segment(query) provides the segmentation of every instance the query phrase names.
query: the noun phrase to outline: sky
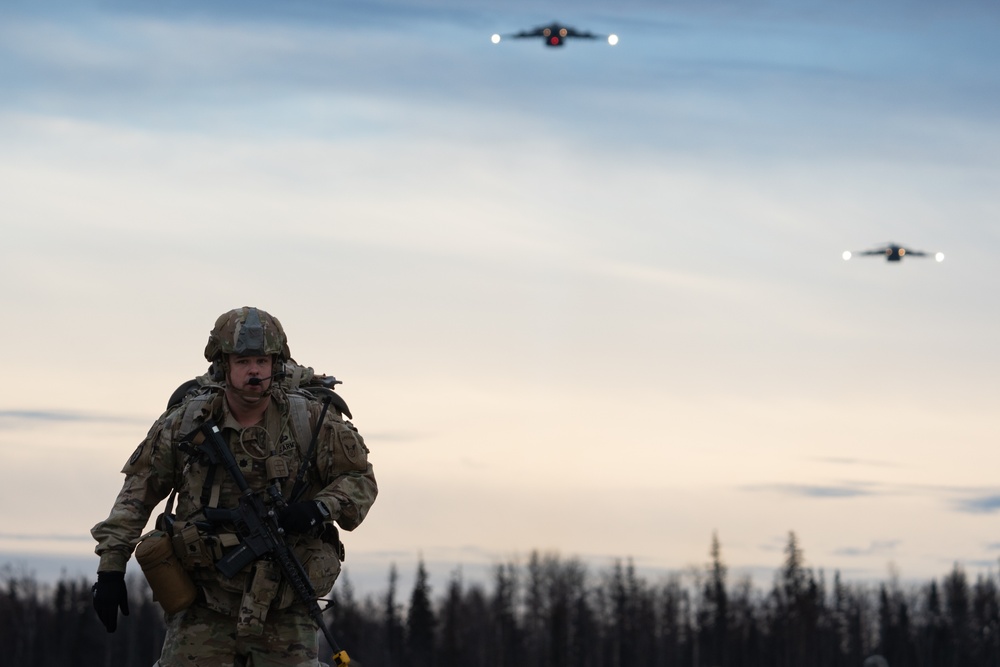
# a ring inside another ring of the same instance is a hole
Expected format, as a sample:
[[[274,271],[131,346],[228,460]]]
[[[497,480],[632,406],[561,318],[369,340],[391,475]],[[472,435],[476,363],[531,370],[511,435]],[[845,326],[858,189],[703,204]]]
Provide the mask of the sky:
[[[0,4],[0,293],[7,380],[0,388],[0,563],[92,577],[97,563],[88,529],[107,516],[122,481],[120,469],[178,384],[205,371],[202,349],[217,315],[244,304],[263,308],[283,321],[295,360],[335,376],[370,449],[381,493],[365,523],[347,537],[347,575],[357,585],[382,586],[393,563],[405,580],[423,559],[440,591],[449,573],[473,577],[500,562],[524,562],[532,551],[580,559],[599,570],[626,558],[653,578],[705,566],[713,534],[732,573],[768,585],[793,531],[809,566],[848,580],[930,580],[961,564],[970,574],[995,573],[1000,558],[997,424],[1000,215],[1000,9],[988,2],[717,0],[593,2],[366,2],[319,0],[142,3],[9,1]],[[617,46],[581,40],[553,50],[533,41],[489,39],[554,20],[621,38]],[[889,242],[945,255],[945,261],[840,256]]]

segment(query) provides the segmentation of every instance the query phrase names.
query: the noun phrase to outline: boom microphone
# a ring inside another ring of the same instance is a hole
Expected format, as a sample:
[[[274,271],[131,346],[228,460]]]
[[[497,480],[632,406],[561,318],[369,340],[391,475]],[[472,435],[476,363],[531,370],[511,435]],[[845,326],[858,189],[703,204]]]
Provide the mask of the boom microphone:
[[[257,386],[263,384],[267,379],[274,380],[279,380],[284,378],[286,374],[283,372],[278,372],[267,378],[252,377],[247,381],[249,385],[253,386]]]

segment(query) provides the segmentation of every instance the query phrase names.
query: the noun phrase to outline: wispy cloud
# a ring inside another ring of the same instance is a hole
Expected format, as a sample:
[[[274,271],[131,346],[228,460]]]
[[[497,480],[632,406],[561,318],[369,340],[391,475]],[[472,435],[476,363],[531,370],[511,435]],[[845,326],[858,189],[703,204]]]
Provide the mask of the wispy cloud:
[[[19,426],[34,423],[48,424],[55,423],[97,423],[138,424],[147,423],[149,419],[143,419],[119,415],[97,414],[90,414],[68,411],[28,410],[0,410],[0,429],[7,428],[15,428]]]
[[[428,439],[432,437],[430,434],[418,432],[392,431],[366,431],[365,436],[366,440],[373,442],[379,442],[380,444],[389,443],[402,443]]]
[[[72,542],[81,541],[92,541],[93,538],[87,533],[75,534],[30,534],[0,533],[0,540],[23,541],[29,541],[33,542],[42,541],[68,541]]]
[[[949,510],[967,514],[991,514],[1000,510],[1000,489],[979,487],[941,486],[922,484],[879,484],[868,482],[844,482],[835,484],[796,484],[778,483],[743,486],[743,491],[758,493],[767,493],[801,498],[826,499],[843,499],[882,496],[900,496],[924,498],[941,504]]]
[[[877,540],[870,542],[866,547],[844,547],[833,551],[836,555],[852,557],[856,557],[877,556],[892,553],[903,541],[894,538],[890,540]]]
[[[805,497],[823,499],[850,498],[876,495],[876,491],[861,483],[846,483],[838,485],[775,484],[755,485],[743,487],[745,490],[753,492],[766,492],[799,497]]]
[[[899,467],[898,464],[887,461],[861,458],[845,457],[838,457],[830,456],[828,457],[813,457],[809,460],[825,463],[850,466],[865,466],[888,467]]]
[[[953,506],[960,512],[976,514],[983,514],[992,513],[1000,509],[1000,491],[987,494],[974,496],[956,501]]]

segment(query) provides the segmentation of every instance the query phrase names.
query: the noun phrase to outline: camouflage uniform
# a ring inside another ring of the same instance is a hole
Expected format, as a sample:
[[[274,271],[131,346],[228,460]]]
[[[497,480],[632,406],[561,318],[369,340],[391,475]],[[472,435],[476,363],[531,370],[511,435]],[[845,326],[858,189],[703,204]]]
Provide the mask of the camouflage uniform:
[[[181,443],[185,437],[210,417],[216,421],[251,489],[264,491],[276,460],[284,476],[281,491],[287,500],[310,447],[301,428],[295,428],[296,411],[307,411],[309,428],[314,430],[323,410],[322,404],[298,391],[273,385],[264,418],[254,426],[242,427],[231,414],[221,386],[209,384],[186,396],[181,404],[161,415],[124,466],[125,481],[109,517],[92,528],[100,559],[99,572],[124,570],[153,509],[170,494],[176,499],[176,512],[172,530],[174,551],[200,592],[192,607],[166,616],[168,630],[159,667],[255,665],[309,667],[317,664],[317,633],[315,625],[272,561],[256,561],[228,580],[214,565],[238,540],[233,525],[208,525],[203,512],[204,507],[235,508],[240,490],[223,468],[212,466]],[[312,531],[288,537],[289,544],[302,563],[319,597],[329,593],[339,573],[343,552],[335,524],[350,532],[363,521],[378,492],[363,437],[334,409],[326,409],[300,500],[317,500],[329,511],[329,519]]]

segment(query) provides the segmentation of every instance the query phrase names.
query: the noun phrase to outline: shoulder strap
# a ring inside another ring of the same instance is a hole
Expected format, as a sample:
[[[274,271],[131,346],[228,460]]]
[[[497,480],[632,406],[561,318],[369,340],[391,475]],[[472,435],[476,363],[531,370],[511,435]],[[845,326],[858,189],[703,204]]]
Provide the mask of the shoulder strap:
[[[205,419],[211,416],[214,402],[219,398],[221,389],[216,385],[207,385],[206,387],[194,394],[189,395],[183,405],[183,412],[180,423],[180,434],[184,437],[193,432],[196,427],[196,421],[200,425]],[[209,467],[203,482],[200,500],[203,507],[217,506],[221,480],[217,480],[217,474],[216,465],[212,464]],[[193,451],[188,453],[193,455]]]
[[[292,431],[304,460],[309,460],[309,448],[313,435],[308,407],[309,398],[297,392],[287,392],[289,404],[289,420]]]
[[[318,437],[331,401],[327,398],[323,400],[323,406],[314,429],[301,431],[304,435],[308,431],[308,440],[300,438],[298,431],[295,435],[301,452],[305,442],[308,442],[307,448],[303,453],[303,460],[301,464],[291,493],[289,502],[296,502],[305,488],[305,476],[308,468],[312,466]],[[296,422],[300,419],[296,413],[303,413],[305,422],[304,427],[308,429],[308,410],[306,404],[307,398],[297,394],[289,394],[291,419],[293,432],[296,428]]]
[[[207,389],[188,397],[181,420],[180,427],[180,433],[185,436],[194,430],[196,420],[202,421],[207,414],[211,409],[211,405],[218,397],[218,387],[210,387]]]

